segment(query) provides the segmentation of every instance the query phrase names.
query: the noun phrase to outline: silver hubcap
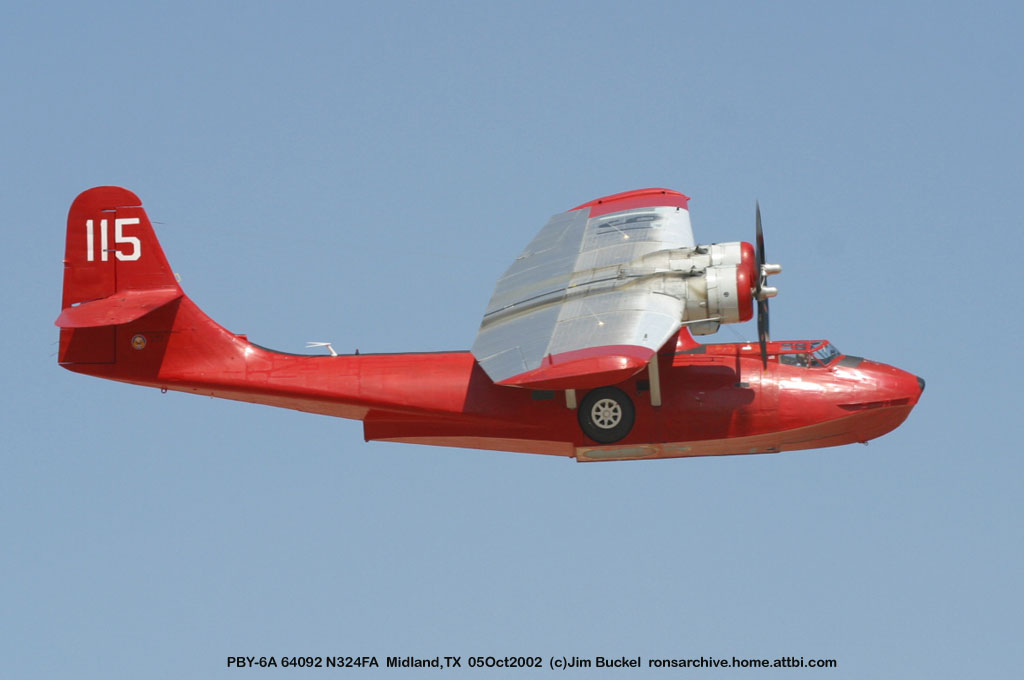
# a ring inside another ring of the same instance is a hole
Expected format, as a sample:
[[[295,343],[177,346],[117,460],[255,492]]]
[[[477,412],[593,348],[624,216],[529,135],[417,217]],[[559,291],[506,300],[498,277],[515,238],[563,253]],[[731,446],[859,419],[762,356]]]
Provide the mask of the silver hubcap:
[[[592,408],[591,413],[592,422],[598,427],[604,429],[611,429],[618,425],[622,419],[622,408],[618,402],[609,398],[605,398],[597,401]]]

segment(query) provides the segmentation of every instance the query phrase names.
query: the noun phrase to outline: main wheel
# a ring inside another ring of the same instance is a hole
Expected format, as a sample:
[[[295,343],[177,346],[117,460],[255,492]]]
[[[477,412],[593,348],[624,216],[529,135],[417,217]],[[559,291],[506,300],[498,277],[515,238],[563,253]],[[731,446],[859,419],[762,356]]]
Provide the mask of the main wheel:
[[[603,387],[591,391],[585,396],[578,408],[578,418],[581,428],[586,435],[598,443],[607,444],[619,441],[629,433],[635,421],[635,411],[633,403],[622,390],[612,387]]]

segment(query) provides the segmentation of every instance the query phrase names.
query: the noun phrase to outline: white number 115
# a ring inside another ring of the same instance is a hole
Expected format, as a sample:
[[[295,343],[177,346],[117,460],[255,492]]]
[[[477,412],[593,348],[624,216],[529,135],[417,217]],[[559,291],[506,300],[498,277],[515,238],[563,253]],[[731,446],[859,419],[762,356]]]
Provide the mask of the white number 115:
[[[114,222],[114,244],[132,244],[132,250],[130,254],[126,254],[117,249],[113,250],[118,260],[125,261],[133,261],[141,258],[141,244],[138,237],[123,235],[123,227],[127,225],[136,225],[140,222],[139,218],[116,218]],[[100,261],[108,261],[108,220],[102,218],[99,222],[100,240]],[[87,261],[95,261],[95,244],[94,221],[90,218],[86,223],[86,233]]]

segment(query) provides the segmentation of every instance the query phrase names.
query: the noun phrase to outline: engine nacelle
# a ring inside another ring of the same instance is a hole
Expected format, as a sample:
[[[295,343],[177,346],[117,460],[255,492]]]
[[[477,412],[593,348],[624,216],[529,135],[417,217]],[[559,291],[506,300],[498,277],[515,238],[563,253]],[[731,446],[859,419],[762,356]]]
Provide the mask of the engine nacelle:
[[[693,322],[704,319],[715,320],[716,324],[708,323],[693,327],[692,331],[699,335],[711,333],[717,331],[717,323],[736,323],[750,320],[753,315],[753,284],[748,268],[734,264],[707,267],[702,273],[686,278],[686,321]]]
[[[706,247],[711,257],[711,266],[704,272],[707,279],[707,307],[711,317],[719,317],[722,323],[735,323],[750,320],[753,315],[753,292],[757,284],[756,260],[754,246],[746,242],[732,242],[723,244],[715,244]]]
[[[691,332],[700,335],[716,332],[719,323],[736,323],[750,320],[753,315],[753,292],[757,284],[754,246],[745,242],[731,242],[675,251],[670,266],[684,276],[686,308],[685,321],[691,324]]]
[[[716,332],[721,323],[736,323],[749,320],[753,317],[754,295],[758,280],[754,246],[745,242],[732,242],[653,252],[637,263],[642,268],[649,267],[664,274],[660,285],[653,288],[658,292],[674,296],[685,302],[684,322],[696,336]]]
[[[705,273],[707,284],[707,306],[710,316],[719,317],[722,323],[736,323],[750,320],[753,316],[753,290],[755,283],[751,279],[748,271],[740,265],[721,265],[708,268]]]

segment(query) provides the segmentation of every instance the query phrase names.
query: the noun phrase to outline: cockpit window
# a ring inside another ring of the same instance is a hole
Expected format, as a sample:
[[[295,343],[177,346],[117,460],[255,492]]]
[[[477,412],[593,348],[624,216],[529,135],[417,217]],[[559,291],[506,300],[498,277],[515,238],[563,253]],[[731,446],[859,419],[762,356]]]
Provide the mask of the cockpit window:
[[[812,352],[812,356],[819,365],[826,366],[840,355],[840,352],[831,343],[825,343]]]
[[[810,364],[810,358],[808,354],[804,353],[792,353],[788,354],[779,354],[779,362],[782,364],[802,367],[807,368]]]
[[[781,349],[784,353],[780,353],[778,359],[781,364],[801,367],[803,368],[827,366],[842,354],[834,346],[827,342],[820,342],[812,345],[807,353],[808,343],[794,342],[784,344]]]

